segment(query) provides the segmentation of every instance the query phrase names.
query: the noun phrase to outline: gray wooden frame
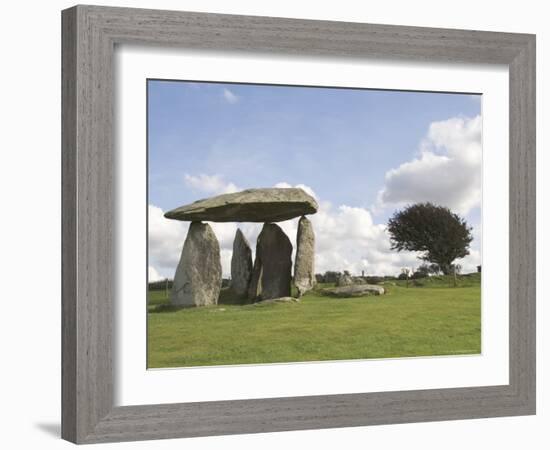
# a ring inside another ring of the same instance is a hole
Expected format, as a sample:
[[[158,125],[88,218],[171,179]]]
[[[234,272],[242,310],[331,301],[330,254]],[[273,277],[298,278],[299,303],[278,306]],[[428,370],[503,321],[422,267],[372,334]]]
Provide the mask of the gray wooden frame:
[[[357,426],[365,425],[535,414],[535,35],[272,18],[88,6],[76,6],[62,12],[62,234],[62,438],[78,443],[86,443]],[[114,217],[113,68],[114,45],[122,42],[200,49],[360,58],[369,57],[444,62],[503,64],[509,67],[510,97],[510,283],[509,384],[498,386],[244,400],[113,407],[112,349],[115,265],[113,259]]]

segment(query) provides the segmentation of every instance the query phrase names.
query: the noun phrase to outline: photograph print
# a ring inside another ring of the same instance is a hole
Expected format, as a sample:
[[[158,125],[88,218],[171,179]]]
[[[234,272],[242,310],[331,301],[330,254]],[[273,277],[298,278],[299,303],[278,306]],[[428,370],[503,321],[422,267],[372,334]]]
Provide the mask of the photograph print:
[[[147,368],[164,368],[461,355],[481,354],[482,96],[471,93],[452,93],[148,79],[147,84]]]

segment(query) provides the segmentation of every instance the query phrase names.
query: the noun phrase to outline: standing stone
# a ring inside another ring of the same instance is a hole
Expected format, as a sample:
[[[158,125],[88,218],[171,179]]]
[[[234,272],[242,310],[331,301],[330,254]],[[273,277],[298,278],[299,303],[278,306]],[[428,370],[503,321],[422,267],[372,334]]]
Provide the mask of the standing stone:
[[[291,292],[292,246],[291,242],[283,231],[278,225],[271,223],[265,223],[257,240],[256,255],[251,283],[250,282],[249,294],[250,298],[264,300],[282,297],[289,297]]]
[[[294,283],[298,291],[299,298],[308,291],[312,289],[316,281],[314,268],[315,236],[311,221],[303,215],[299,221],[297,235],[297,244],[296,257],[294,269]]]
[[[219,243],[210,225],[199,222],[191,222],[175,275],[171,296],[171,304],[181,306],[204,306],[217,304],[220,292],[222,280],[222,274]]]
[[[236,295],[243,297],[247,295],[252,273],[252,254],[250,246],[247,240],[240,229],[237,229],[233,244],[233,250],[231,262],[231,288]]]

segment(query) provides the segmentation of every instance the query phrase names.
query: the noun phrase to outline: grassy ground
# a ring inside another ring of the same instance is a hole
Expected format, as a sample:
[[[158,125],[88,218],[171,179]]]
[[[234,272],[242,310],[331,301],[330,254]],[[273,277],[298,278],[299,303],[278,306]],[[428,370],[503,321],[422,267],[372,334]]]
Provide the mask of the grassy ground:
[[[261,304],[237,305],[227,289],[223,291],[220,305],[213,307],[176,309],[168,306],[165,291],[150,291],[149,296],[148,335],[148,364],[150,368],[193,366],[377,358],[480,353],[481,345],[480,289],[479,274],[460,277],[456,289],[446,276],[425,280],[422,286],[410,283],[408,289],[402,281],[386,285],[388,295],[341,299],[327,297],[317,290],[306,294],[300,303]]]

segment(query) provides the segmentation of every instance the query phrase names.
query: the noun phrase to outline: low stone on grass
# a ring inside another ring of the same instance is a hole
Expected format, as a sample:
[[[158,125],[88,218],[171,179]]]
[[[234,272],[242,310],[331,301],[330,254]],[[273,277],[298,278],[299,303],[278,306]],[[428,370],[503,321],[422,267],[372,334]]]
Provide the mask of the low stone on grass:
[[[284,297],[274,298],[260,301],[256,303],[254,303],[254,305],[258,306],[276,303],[299,303],[301,299],[293,297],[287,296],[286,296]]]
[[[385,290],[383,286],[364,284],[359,285],[353,285],[322,289],[320,293],[334,297],[341,298],[349,298],[366,296],[373,295],[381,295],[385,294]]]

